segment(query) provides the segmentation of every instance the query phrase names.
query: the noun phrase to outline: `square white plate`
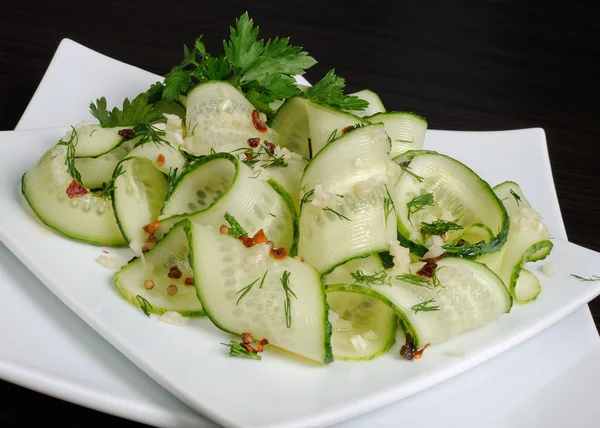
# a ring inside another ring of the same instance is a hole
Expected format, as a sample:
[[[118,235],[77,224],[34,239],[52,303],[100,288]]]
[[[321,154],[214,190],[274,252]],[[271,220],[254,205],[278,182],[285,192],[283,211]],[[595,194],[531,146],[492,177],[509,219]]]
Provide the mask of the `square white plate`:
[[[172,426],[174,414],[186,415],[178,420],[178,426],[198,421],[185,406],[181,406],[144,377],[121,357],[113,352],[95,336],[79,346],[73,344],[78,336],[89,336],[89,329],[82,325],[73,325],[73,336],[57,337],[84,356],[80,362],[84,365],[74,372],[88,373],[87,379],[72,379],[60,372],[66,361],[57,357],[56,365],[46,364],[42,358],[34,361],[39,367],[27,371],[31,379],[30,387],[45,389],[42,379],[49,380],[53,371],[57,371],[54,393],[72,400],[137,419]],[[133,96],[157,79],[153,75],[104,57],[67,40],[62,45],[35,97],[19,125],[31,127],[40,126],[75,123],[84,117],[85,110],[78,107],[101,95],[109,94],[109,102],[119,102],[125,96]],[[429,133],[427,145],[453,155],[470,164],[469,155],[476,155],[488,150],[490,146],[497,147],[513,140],[513,149],[520,145],[531,145],[534,150],[529,150],[522,158],[525,164],[535,165],[533,174],[524,174],[531,171],[526,168],[511,170],[511,178],[500,174],[504,170],[496,157],[489,163],[478,161],[484,177],[492,182],[510,178],[530,185],[528,195],[544,215],[552,231],[559,236],[565,236],[552,183],[543,133],[533,130],[496,133],[449,133],[434,131]],[[12,347],[1,347],[0,352],[0,375],[10,379],[15,367],[24,362],[18,353],[11,354]],[[64,73],[71,71],[73,62],[88,65],[91,70],[107,70],[106,75],[94,76],[96,85],[76,83],[81,77],[90,75],[90,70],[77,70],[81,75],[76,74],[67,79]],[[56,323],[55,317],[63,318],[68,322],[74,318],[57,302],[48,300],[45,309],[52,309],[47,317]],[[41,146],[39,137],[26,136],[23,144],[31,145],[29,155],[32,163],[41,153]],[[25,272],[22,277],[9,278],[1,285],[8,287],[11,282],[31,282],[31,275]],[[62,97],[58,107],[55,101],[50,109],[44,99],[58,100],[57,94],[66,95],[66,103]],[[4,138],[8,134],[4,133],[0,147],[12,146],[14,138]],[[577,319],[573,318],[570,323],[589,321],[589,315],[583,313]],[[60,111],[61,115],[54,116],[47,123],[41,120],[56,111]],[[85,351],[102,351],[102,355],[91,357]],[[40,330],[32,322],[30,334]],[[26,318],[41,318],[40,313],[35,313]],[[107,382],[99,382],[103,374],[109,377]],[[14,345],[20,345],[19,336],[15,335]],[[29,303],[28,298],[34,296],[23,296],[23,304]],[[158,419],[141,415],[147,411]],[[124,82],[119,81],[119,76],[130,76]],[[106,360],[115,358],[115,364],[106,364]],[[38,344],[50,348],[54,342]],[[484,366],[476,371],[482,378]],[[418,401],[418,397],[411,397],[413,406]],[[67,361],[74,356],[70,354],[63,355]],[[124,395],[132,400],[119,401]],[[4,262],[11,255],[2,254]],[[48,298],[46,290],[39,290],[44,296]],[[595,337],[591,328],[588,338]],[[434,390],[426,392],[431,399]],[[58,338],[50,334],[49,341]],[[21,377],[19,383],[29,383]],[[72,92],[73,87],[79,88],[79,92]],[[355,373],[354,365],[347,368]],[[353,411],[340,417],[352,416]],[[403,411],[403,415],[410,416],[410,412]],[[81,389],[85,394],[76,396]],[[229,410],[236,413],[233,405]],[[18,191],[11,196],[18,197]],[[111,392],[117,395],[111,399]],[[140,390],[145,392],[140,398]],[[43,312],[44,308],[35,308]],[[136,73],[130,74],[131,68]]]

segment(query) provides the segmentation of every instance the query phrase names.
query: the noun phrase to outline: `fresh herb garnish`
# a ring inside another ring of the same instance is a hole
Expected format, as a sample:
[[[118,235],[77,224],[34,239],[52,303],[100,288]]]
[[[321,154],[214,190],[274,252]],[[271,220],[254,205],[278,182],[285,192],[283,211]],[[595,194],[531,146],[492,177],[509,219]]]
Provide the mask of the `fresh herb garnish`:
[[[436,301],[432,298],[424,301],[412,306],[411,309],[412,310],[416,313],[420,312],[424,312],[439,311],[440,307],[438,306]]]
[[[349,273],[355,281],[355,284],[362,284],[367,286],[378,285],[391,285],[390,279],[387,273],[383,270],[379,272],[375,273],[371,275],[366,275],[360,268],[359,270]]]
[[[178,182],[178,168],[170,168],[169,171],[167,178],[167,192],[165,197],[165,201],[169,199],[173,193],[175,189]]]
[[[520,206],[521,198],[513,189],[510,189],[509,191],[510,193],[514,198],[516,202],[518,208]]]
[[[148,317],[150,317],[150,314],[149,309],[153,308],[152,304],[151,304],[142,296],[137,294],[136,298],[140,305],[140,307],[144,314]]]
[[[260,279],[261,278],[256,278],[253,282],[239,290],[236,294],[240,296],[239,297],[236,303],[236,306],[239,305],[240,301],[251,291],[254,286]],[[261,284],[262,286],[262,281]]]
[[[224,215],[225,220],[229,223],[229,235],[234,237],[237,238],[241,236],[248,236],[248,233],[245,228],[242,227],[233,216],[226,212]]]
[[[71,135],[68,141],[59,140],[58,145],[63,145],[67,147],[67,151],[65,161],[69,175],[75,180],[76,180],[79,185],[83,187],[81,179],[81,175],[77,169],[75,165],[75,149],[78,143],[78,135],[77,130],[72,126],[72,131]]]
[[[334,129],[330,134],[327,139],[327,143],[329,143],[335,139],[337,135],[337,129]]]
[[[424,178],[418,175],[411,170],[410,166],[402,164],[400,164],[400,167],[403,171],[412,176],[420,183],[424,182]]]
[[[315,190],[313,189],[305,193],[301,199],[300,204],[300,208],[302,208],[303,204],[312,202]]]
[[[323,211],[327,211],[331,212],[335,215],[341,220],[351,221],[351,219],[340,213],[336,211],[329,207],[325,207],[324,209],[323,207]]]
[[[318,103],[344,110],[363,110],[370,106],[368,102],[356,96],[352,96],[344,95],[343,91],[345,87],[345,80],[335,74],[335,69],[331,69],[325,76],[302,95],[306,98]]]
[[[103,184],[101,191],[100,196],[104,198],[108,198],[112,196],[112,194],[115,189],[115,182],[118,177],[122,175],[125,171],[123,168],[122,164],[119,164],[117,168],[114,170],[113,174],[108,182]]]
[[[432,206],[436,204],[433,198],[433,193],[424,193],[414,197],[412,200],[407,203],[408,213],[408,217],[409,223],[411,220],[411,216],[417,212],[424,209],[424,207],[428,206]]]
[[[229,357],[243,357],[257,360],[261,360],[262,357],[256,353],[249,352],[245,347],[241,346],[241,344],[233,340],[229,344],[221,343],[221,344],[229,347]]]
[[[291,309],[291,296],[297,299],[295,293],[291,290],[289,278],[291,274],[287,269],[283,274],[281,278],[282,287],[283,287],[285,294],[284,309],[286,321],[286,327],[289,328],[291,327],[292,318]]]
[[[600,281],[600,276],[594,275],[591,276],[587,278],[575,274],[571,274],[571,276],[581,281],[589,282]]]
[[[384,185],[386,193],[386,195],[383,200],[384,204],[384,217],[385,215],[384,225],[387,226],[388,217],[392,212],[393,210],[395,213],[395,205],[387,187],[387,185]]]
[[[146,124],[156,121],[162,117],[161,113],[155,111],[147,93],[141,93],[130,102],[127,97],[123,102],[122,110],[115,107],[111,111],[107,110],[107,102],[105,97],[96,100],[96,103],[90,103],[90,112],[99,122],[102,127],[135,126]]]
[[[460,230],[464,228],[455,222],[442,220],[437,220],[431,223],[422,222],[420,232],[426,240],[430,236],[435,236],[442,235],[447,232],[451,231]]]
[[[431,279],[410,273],[406,274],[398,275],[396,277],[397,280],[401,280],[416,286],[423,287],[430,289],[434,289],[435,287]]]
[[[266,277],[268,273],[268,270],[266,270],[264,275],[263,276],[259,285],[259,289],[263,289],[263,287]]]
[[[148,143],[154,143],[157,147],[163,144],[171,145],[165,138],[166,132],[152,125],[148,124],[142,124],[134,127],[133,132],[135,133],[135,137],[140,137],[140,140],[135,144],[134,148],[141,146]]]

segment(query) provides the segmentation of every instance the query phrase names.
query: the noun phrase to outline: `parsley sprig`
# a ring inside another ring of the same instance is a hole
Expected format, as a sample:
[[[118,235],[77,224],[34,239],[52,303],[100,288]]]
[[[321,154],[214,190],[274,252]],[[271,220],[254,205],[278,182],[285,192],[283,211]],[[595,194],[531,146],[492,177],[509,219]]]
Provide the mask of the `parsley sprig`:
[[[154,110],[153,105],[150,101],[150,95],[147,91],[136,96],[131,102],[127,97],[124,101],[121,109],[114,107],[110,112],[107,108],[107,102],[105,97],[101,97],[94,102],[90,103],[90,112],[99,122],[102,127],[135,126],[147,124],[161,119],[162,114]]]
[[[361,99],[356,96],[352,96],[344,95],[345,80],[335,74],[335,69],[331,69],[323,78],[305,92],[303,96],[309,100],[343,110],[365,110],[369,105],[368,101]]]

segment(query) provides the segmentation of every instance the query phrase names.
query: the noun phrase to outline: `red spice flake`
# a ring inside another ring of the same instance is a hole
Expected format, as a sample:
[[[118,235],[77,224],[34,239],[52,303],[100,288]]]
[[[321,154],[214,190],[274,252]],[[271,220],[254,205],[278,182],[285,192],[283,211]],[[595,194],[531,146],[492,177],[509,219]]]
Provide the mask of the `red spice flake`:
[[[245,152],[244,154],[247,160],[248,159],[253,159],[253,157],[254,157],[252,153],[248,152]]]
[[[152,233],[153,234],[149,234],[148,238],[146,239],[146,243],[156,243],[157,241],[157,240],[156,236]]]
[[[159,154],[156,159],[157,163],[160,167],[164,166],[165,162],[165,156],[163,154]]]
[[[269,244],[270,249],[273,249],[274,248],[274,244],[272,240],[271,242],[270,239],[267,243],[268,246]]]
[[[270,256],[277,260],[280,260],[286,258],[288,254],[286,249],[283,247],[276,249],[271,249],[270,252]]]
[[[109,254],[109,252],[105,250],[102,250],[103,253],[108,254]]]
[[[182,273],[178,266],[176,265],[175,265],[171,267],[168,273],[168,277],[170,278],[179,279],[182,277]]]
[[[143,226],[143,230],[147,233],[149,234],[153,234],[158,228],[159,226],[159,222],[157,218],[147,225]]]
[[[342,136],[343,135],[350,131],[354,129],[354,126],[348,126],[344,128],[343,128],[341,132]]]
[[[229,227],[225,225],[221,225],[220,230],[219,228],[220,234],[222,234],[227,235],[229,232]]]
[[[184,281],[184,285],[189,286],[193,286],[194,284],[194,279],[190,277],[186,277]]]
[[[426,264],[420,269],[415,273],[418,275],[430,279],[432,278],[437,268],[437,262],[439,261],[444,257],[445,253],[442,254],[434,258],[425,259],[421,259],[421,261],[425,261]]]
[[[262,352],[265,345],[269,344],[269,342],[266,338],[262,338],[264,339],[261,339],[258,345],[258,349],[257,350],[259,353]]]
[[[267,150],[272,154],[274,154],[275,148],[276,147],[275,144],[272,143],[265,140],[264,143],[263,143]]]
[[[256,354],[257,352],[251,345],[243,342],[241,342],[240,345],[246,349],[249,352],[253,354]]]
[[[264,229],[260,229],[252,238],[252,246],[259,244],[267,244],[270,242],[269,241],[264,233]]]
[[[256,148],[259,146],[260,142],[260,138],[256,137],[252,138],[250,138],[247,140],[247,144],[252,148]]]
[[[242,341],[247,344],[252,344],[250,343],[254,342],[254,337],[249,333],[245,332],[241,334],[242,338]]]
[[[266,133],[268,130],[267,126],[265,123],[260,117],[258,110],[254,109],[252,112],[252,121],[254,126],[256,130],[262,133]]]
[[[427,343],[423,348],[417,349],[415,345],[414,339],[410,333],[406,333],[406,343],[400,349],[399,353],[401,357],[407,360],[419,359],[423,356],[423,352],[431,345]]]
[[[134,138],[135,136],[135,132],[131,129],[122,129],[118,131],[118,135],[122,137],[125,140],[130,140]]]
[[[77,180],[72,180],[67,189],[66,190],[68,197],[72,199],[86,195],[89,191],[83,186],[78,183]]]
[[[253,246],[252,239],[247,236],[244,236],[242,235],[238,238],[241,240],[245,247],[249,248]]]
[[[149,248],[145,245],[144,244],[141,248],[141,251],[144,253],[149,251]]]

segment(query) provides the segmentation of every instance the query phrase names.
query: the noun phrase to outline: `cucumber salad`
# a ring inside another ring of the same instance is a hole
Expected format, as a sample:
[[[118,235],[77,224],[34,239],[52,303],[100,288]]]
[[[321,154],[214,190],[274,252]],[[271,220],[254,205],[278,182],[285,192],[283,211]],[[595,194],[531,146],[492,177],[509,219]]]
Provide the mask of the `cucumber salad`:
[[[22,194],[41,222],[68,238],[101,246],[130,246],[133,258],[114,274],[115,290],[143,314],[181,325],[190,317],[208,317],[215,327],[239,337],[233,341],[224,336],[223,355],[260,359],[265,348],[277,348],[297,356],[323,363],[339,360],[370,360],[389,351],[406,361],[421,358],[426,348],[486,324],[511,310],[512,305],[532,302],[541,291],[539,279],[523,265],[545,258],[552,249],[549,232],[517,183],[508,181],[492,187],[467,166],[441,153],[423,149],[428,124],[424,118],[411,112],[388,112],[375,92],[367,90],[345,95],[345,81],[332,70],[313,86],[298,85],[296,78],[317,62],[301,48],[290,44],[289,38],[259,39],[259,30],[246,13],[237,19],[219,55],[208,54],[200,36],[191,48],[184,47],[184,60],[145,92],[109,110],[105,97],[89,104],[98,124],[77,123],[22,178]]]

